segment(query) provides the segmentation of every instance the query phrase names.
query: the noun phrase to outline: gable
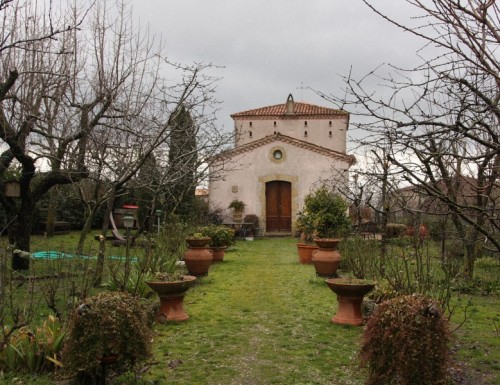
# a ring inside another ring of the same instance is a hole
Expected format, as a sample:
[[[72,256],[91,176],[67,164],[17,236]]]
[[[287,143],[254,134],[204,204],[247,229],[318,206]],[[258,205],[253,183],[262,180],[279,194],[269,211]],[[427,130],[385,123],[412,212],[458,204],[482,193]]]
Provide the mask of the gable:
[[[217,160],[226,160],[236,156],[251,152],[266,145],[273,143],[286,143],[305,150],[332,158],[341,160],[346,162],[351,166],[357,162],[354,156],[348,155],[332,150],[304,141],[277,133],[275,134],[269,135],[263,138],[235,148],[224,152],[214,157]]]

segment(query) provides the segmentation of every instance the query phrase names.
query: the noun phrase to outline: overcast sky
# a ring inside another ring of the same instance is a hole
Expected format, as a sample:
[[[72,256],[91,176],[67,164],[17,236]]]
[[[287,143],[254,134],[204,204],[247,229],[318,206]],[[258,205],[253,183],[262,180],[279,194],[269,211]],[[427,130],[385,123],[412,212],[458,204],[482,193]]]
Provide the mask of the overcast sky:
[[[372,11],[359,0],[149,0],[131,0],[134,14],[143,24],[147,23],[154,34],[162,36],[166,43],[166,52],[171,61],[186,63],[201,62],[224,66],[214,74],[221,77],[217,90],[217,98],[222,102],[217,125],[232,130],[232,120],[229,115],[233,113],[274,104],[284,103],[289,93],[293,94],[295,100],[332,107],[307,87],[331,94],[342,95],[342,81],[340,76],[348,73],[351,66],[355,75],[361,76],[383,63],[389,63],[409,68],[415,60],[415,52],[423,44],[412,36],[397,29]],[[389,13],[405,19],[409,16],[408,6],[401,1],[380,1],[376,4],[384,3]]]

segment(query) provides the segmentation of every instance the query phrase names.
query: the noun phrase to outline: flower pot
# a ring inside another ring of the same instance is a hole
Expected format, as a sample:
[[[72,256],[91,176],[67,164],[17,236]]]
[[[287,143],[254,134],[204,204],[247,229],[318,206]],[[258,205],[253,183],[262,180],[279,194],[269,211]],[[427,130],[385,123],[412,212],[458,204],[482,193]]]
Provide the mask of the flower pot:
[[[177,321],[177,322],[189,319],[188,315],[185,311],[183,305],[183,301],[185,294],[190,287],[195,283],[196,277],[187,275],[184,276],[182,281],[167,282],[163,281],[147,281],[146,283],[151,289],[157,293],[160,299],[160,308],[157,317],[157,322]]]
[[[331,320],[332,323],[350,325],[355,326],[359,326],[363,324],[363,318],[361,310],[361,306],[364,296],[374,288],[375,284],[364,280],[354,279],[346,280],[336,278],[338,279],[326,279],[325,281],[329,287],[337,296],[338,307],[336,315]]]
[[[340,254],[338,250],[339,239],[323,238],[319,238],[314,240],[318,246],[318,250],[312,251],[312,262],[314,265],[316,272],[318,276],[330,277],[335,276],[337,270],[340,263],[341,258]]]
[[[210,241],[210,238],[208,237],[204,237],[206,238],[186,238],[185,240],[188,246],[189,247],[200,248],[207,247]]]
[[[211,247],[210,249],[212,252],[213,258],[213,262],[222,262],[225,254],[225,249],[228,247]]]
[[[297,247],[299,259],[299,262],[303,264],[308,264],[312,263],[312,253],[316,250],[318,250],[318,246],[314,245],[310,245],[301,243],[297,243]]]
[[[190,275],[197,276],[202,276],[207,275],[210,266],[213,260],[213,255],[212,250],[210,250],[206,247],[190,247],[184,254],[184,261],[187,269]]]

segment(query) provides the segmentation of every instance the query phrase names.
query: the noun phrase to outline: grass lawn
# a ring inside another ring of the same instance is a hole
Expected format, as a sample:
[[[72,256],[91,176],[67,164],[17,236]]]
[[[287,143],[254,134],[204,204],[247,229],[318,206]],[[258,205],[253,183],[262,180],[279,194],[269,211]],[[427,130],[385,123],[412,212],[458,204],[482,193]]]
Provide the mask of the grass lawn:
[[[224,262],[213,265],[207,277],[199,278],[197,284],[186,294],[185,307],[191,318],[182,324],[155,324],[154,357],[146,366],[141,384],[288,384],[363,384],[365,376],[358,367],[357,354],[362,328],[336,325],[329,323],[336,310],[336,299],[322,279],[315,276],[313,265],[299,265],[294,238],[269,238],[251,242],[239,241],[226,254]],[[497,295],[474,297],[469,319],[455,334],[453,348],[462,364],[457,376],[463,379],[460,384],[489,384],[500,385],[500,299]],[[0,384],[50,384],[49,379],[18,376],[20,382],[12,382],[12,376]],[[135,382],[125,379],[115,379],[112,384],[131,384]],[[455,320],[462,319],[458,313]]]
[[[299,265],[296,254],[295,239],[270,239],[264,241],[240,242],[226,255],[225,261],[212,267],[207,278],[201,278],[199,284],[186,295],[186,308],[191,318],[186,323],[173,325],[156,325],[158,336],[155,345],[156,361],[145,378],[179,384],[361,384],[363,376],[357,368],[356,354],[357,344],[362,328],[334,325],[329,322],[335,311],[335,297],[321,278],[316,278],[312,265]]]

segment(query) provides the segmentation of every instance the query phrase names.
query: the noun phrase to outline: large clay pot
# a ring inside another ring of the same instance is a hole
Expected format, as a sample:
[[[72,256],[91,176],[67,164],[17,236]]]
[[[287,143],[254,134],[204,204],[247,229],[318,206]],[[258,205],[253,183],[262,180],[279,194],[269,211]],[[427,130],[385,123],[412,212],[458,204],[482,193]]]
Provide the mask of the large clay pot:
[[[202,276],[207,275],[210,266],[213,260],[213,252],[206,247],[190,247],[184,254],[184,261],[187,269],[190,275],[197,276]]]
[[[361,310],[361,306],[364,296],[374,288],[375,284],[367,281],[356,279],[351,279],[347,280],[340,278],[326,279],[325,281],[329,287],[337,296],[338,307],[336,315],[331,319],[331,323],[358,326],[363,325],[363,318]]]
[[[320,248],[312,253],[312,262],[314,265],[316,272],[317,276],[330,277],[334,277],[339,266],[341,258],[340,254],[338,250],[339,239],[324,238],[320,238],[314,240],[317,245]]]
[[[299,262],[303,264],[308,264],[312,263],[312,253],[316,250],[318,250],[318,246],[314,245],[310,245],[301,243],[297,243],[297,247],[299,259]]]
[[[160,308],[157,317],[157,322],[178,321],[184,321],[190,318],[185,311],[183,305],[183,300],[186,292],[194,283],[196,279],[196,276],[184,275],[182,281],[167,282],[163,281],[147,281],[146,284],[157,293],[160,299]]]
[[[211,247],[210,249],[212,252],[213,258],[213,262],[219,262],[223,261],[225,253],[225,249],[228,247]]]

